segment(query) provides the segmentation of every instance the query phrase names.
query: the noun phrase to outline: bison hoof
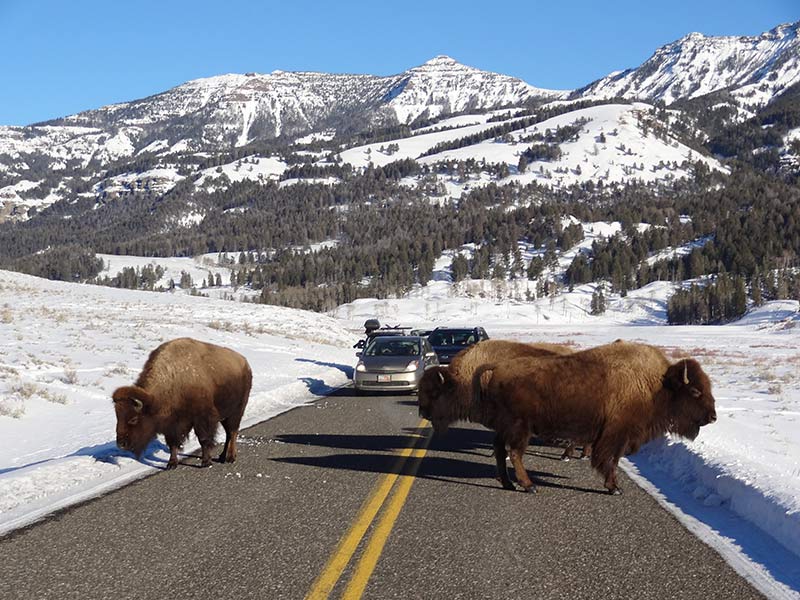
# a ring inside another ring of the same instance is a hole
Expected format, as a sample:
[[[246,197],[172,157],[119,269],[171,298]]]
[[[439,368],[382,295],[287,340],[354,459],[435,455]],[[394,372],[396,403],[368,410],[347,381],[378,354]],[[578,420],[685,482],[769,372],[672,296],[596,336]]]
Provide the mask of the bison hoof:
[[[614,488],[609,490],[609,494],[617,496],[622,495],[622,490],[619,488]]]
[[[166,466],[167,471],[168,470],[171,470],[177,468],[178,463],[176,462],[178,461],[169,461]]]
[[[562,455],[561,460],[561,461],[565,462],[569,462],[571,458],[570,456]]]
[[[508,479],[503,479],[503,478],[499,476],[495,478],[501,485],[504,489],[509,490],[515,490],[516,488],[512,482]]]
[[[527,487],[523,487],[523,491],[526,493],[535,494],[537,493],[537,488],[533,485]]]

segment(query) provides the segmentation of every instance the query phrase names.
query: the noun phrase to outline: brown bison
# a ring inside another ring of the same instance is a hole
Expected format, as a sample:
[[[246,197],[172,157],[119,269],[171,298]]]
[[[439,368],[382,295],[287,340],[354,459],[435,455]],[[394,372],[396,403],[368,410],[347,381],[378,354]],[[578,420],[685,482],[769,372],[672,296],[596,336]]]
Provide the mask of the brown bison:
[[[649,345],[616,341],[611,344],[568,355],[536,358],[518,358],[494,365],[485,365],[474,372],[475,379],[491,374],[486,386],[474,386],[475,402],[488,423],[497,433],[496,447],[508,445],[517,480],[526,491],[535,491],[522,460],[531,435],[592,442],[591,465],[605,477],[605,486],[611,494],[621,493],[616,476],[617,463],[623,454],[636,452],[642,444],[667,432],[693,439],[698,435],[700,427],[717,420],[710,380],[696,360],[686,358],[672,365],[661,350]]]
[[[435,367],[427,370],[420,381],[418,391],[419,414],[432,422],[435,431],[439,433],[445,432],[450,424],[459,421],[469,421],[479,423],[491,428],[480,408],[480,403],[473,403],[473,376],[477,369],[487,363],[496,363],[522,357],[537,357],[570,354],[571,350],[564,346],[553,344],[531,344],[502,340],[484,340],[460,352],[447,367]],[[495,438],[495,450],[498,478],[505,488],[515,489],[508,476],[505,460],[507,455],[505,445]],[[562,458],[568,458],[571,454],[574,445],[571,441]],[[584,446],[584,456],[588,450],[588,446]],[[475,385],[481,385],[480,377]],[[487,375],[482,383],[489,379]]]
[[[134,386],[121,387],[114,391],[113,398],[117,419],[117,444],[120,449],[134,452],[138,458],[156,434],[163,434],[170,449],[169,469],[177,467],[177,451],[193,428],[202,449],[202,466],[210,466],[215,433],[220,422],[226,433],[225,445],[219,457],[220,462],[234,462],[237,454],[236,443],[239,427],[249,396],[252,380],[251,370],[246,359],[233,350],[188,338],[180,338],[163,343],[151,353]]]

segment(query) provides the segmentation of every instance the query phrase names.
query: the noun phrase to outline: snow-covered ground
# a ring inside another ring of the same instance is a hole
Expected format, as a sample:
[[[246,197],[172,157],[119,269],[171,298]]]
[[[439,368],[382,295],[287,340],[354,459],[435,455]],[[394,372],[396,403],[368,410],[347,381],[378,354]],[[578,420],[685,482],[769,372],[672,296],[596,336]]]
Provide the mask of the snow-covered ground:
[[[196,187],[211,191],[227,187],[218,180],[224,175],[229,182],[238,182],[246,180],[264,182],[277,179],[287,168],[286,162],[274,157],[251,156],[230,163],[202,170],[195,181]]]
[[[131,192],[147,190],[162,194],[170,190],[179,182],[184,179],[177,171],[176,167],[161,167],[138,172],[125,173],[105,179],[93,187],[95,194],[105,193],[110,194],[123,194]]]
[[[529,302],[519,300],[533,290],[529,282],[472,281],[453,286],[447,275],[448,257],[437,262],[434,280],[401,299],[364,299],[339,307],[331,317],[301,311],[173,294],[138,292],[55,282],[0,271],[0,437],[8,450],[0,457],[0,534],[59,508],[125,483],[163,465],[167,454],[162,443],[154,443],[141,463],[119,452],[114,445],[114,415],[109,396],[115,387],[134,381],[149,352],[164,340],[187,335],[238,349],[252,362],[255,379],[245,424],[268,418],[347,381],[352,369],[354,335],[367,318],[378,317],[383,323],[422,326],[481,324],[495,338],[567,343],[581,349],[621,338],[659,345],[672,357],[692,356],[700,361],[713,383],[719,421],[702,429],[696,441],[667,438],[655,440],[625,462],[622,467],[770,598],[800,598],[800,318],[797,301],[773,302],[753,311],[738,322],[724,326],[666,327],[664,302],[672,286],[661,282],[630,292],[626,298],[609,297],[607,313],[597,318],[588,314],[593,284],[557,296]]]

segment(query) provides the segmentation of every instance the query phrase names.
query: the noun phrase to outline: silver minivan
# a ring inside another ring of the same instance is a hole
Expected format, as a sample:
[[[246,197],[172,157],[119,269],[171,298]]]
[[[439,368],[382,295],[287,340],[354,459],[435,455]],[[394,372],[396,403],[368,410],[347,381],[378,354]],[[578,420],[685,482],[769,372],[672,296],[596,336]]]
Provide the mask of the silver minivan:
[[[354,386],[357,392],[380,391],[415,392],[422,376],[426,369],[439,364],[437,356],[427,339],[420,336],[378,336],[370,340],[359,356],[354,375]]]

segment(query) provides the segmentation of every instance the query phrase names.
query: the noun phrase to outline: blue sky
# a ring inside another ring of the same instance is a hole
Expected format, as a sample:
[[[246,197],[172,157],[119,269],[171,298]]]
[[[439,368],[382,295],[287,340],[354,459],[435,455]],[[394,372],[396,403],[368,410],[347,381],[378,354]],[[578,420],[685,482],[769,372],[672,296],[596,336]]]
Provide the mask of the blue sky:
[[[799,0],[676,0],[654,3],[637,0],[575,0],[498,2],[444,1],[361,2],[307,0],[303,2],[175,0],[0,0],[0,125],[22,125],[157,93],[195,78],[233,72],[270,72],[276,69],[388,75],[401,72],[442,53],[465,64],[514,76],[540,87],[559,89],[577,88],[615,70],[638,66],[658,47],[695,30],[708,35],[753,35],[782,23],[800,20]]]

